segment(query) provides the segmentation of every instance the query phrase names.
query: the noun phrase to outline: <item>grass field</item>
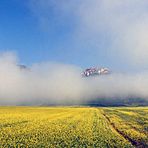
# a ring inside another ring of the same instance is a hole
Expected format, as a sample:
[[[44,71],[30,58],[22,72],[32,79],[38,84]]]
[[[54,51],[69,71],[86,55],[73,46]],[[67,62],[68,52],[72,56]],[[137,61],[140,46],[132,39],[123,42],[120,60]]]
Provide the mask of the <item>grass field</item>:
[[[64,147],[62,148],[71,147],[84,147],[82,148],[88,147],[92,148],[93,147],[104,148],[109,147],[115,147],[119,148],[123,147],[148,147],[148,107],[114,108],[102,108],[80,107],[0,107],[0,147],[51,147],[56,148]]]

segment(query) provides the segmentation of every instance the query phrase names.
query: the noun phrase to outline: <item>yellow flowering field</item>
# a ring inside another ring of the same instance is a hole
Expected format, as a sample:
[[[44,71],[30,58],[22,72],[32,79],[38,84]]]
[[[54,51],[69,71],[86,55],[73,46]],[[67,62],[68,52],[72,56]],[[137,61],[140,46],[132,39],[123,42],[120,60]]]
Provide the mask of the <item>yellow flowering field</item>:
[[[37,147],[66,148],[74,147],[79,148],[92,148],[94,147],[101,148],[112,147],[110,148],[119,147],[127,147],[146,146],[147,142],[148,118],[146,113],[148,110],[148,108],[110,108],[104,108],[82,107],[0,107],[0,147],[12,147],[33,148]]]
[[[109,122],[114,128],[115,129],[122,135],[127,139],[134,145],[137,147],[148,147],[148,107],[125,107],[123,108],[107,108],[103,110],[105,115]]]

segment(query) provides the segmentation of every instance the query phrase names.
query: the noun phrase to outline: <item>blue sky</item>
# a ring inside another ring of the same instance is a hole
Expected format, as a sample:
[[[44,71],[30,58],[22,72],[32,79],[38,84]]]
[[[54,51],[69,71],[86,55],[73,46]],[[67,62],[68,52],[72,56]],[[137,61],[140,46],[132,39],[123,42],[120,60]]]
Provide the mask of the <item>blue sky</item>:
[[[4,0],[0,1],[0,16],[1,20],[0,27],[0,48],[2,51],[7,50],[12,50],[16,52],[19,56],[22,63],[26,63],[29,64],[33,62],[37,62],[42,60],[47,57],[46,49],[47,41],[45,36],[39,28],[37,24],[37,20],[32,16],[30,11],[28,7],[27,8],[27,3],[23,3],[19,1],[15,0]],[[51,48],[52,47],[52,43],[47,43],[49,44],[47,45],[51,44]]]
[[[81,67],[100,66],[105,66],[117,71],[127,71],[130,69],[135,70],[138,64],[139,66],[143,65],[143,68],[147,68],[148,63],[147,58],[147,46],[146,40],[147,36],[145,31],[147,28],[148,22],[145,16],[148,14],[148,10],[144,7],[148,4],[145,0],[144,2],[130,0],[131,2],[121,0],[117,1],[115,0],[111,3],[109,0],[103,1],[92,0],[91,2],[88,0],[84,1],[80,0],[66,2],[65,0],[61,1],[45,0],[28,0],[24,1],[16,0],[0,0],[0,51],[13,51],[17,53],[21,63],[28,65],[35,63],[50,61],[77,65]]]

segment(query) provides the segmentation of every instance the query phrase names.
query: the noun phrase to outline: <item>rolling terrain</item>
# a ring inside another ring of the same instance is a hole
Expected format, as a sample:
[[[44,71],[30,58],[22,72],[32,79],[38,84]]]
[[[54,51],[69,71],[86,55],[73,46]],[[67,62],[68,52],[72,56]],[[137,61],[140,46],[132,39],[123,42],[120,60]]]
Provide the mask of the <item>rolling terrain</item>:
[[[0,147],[66,147],[101,147],[99,148],[106,147],[148,147],[148,107],[108,107],[104,108],[90,107],[0,107]]]

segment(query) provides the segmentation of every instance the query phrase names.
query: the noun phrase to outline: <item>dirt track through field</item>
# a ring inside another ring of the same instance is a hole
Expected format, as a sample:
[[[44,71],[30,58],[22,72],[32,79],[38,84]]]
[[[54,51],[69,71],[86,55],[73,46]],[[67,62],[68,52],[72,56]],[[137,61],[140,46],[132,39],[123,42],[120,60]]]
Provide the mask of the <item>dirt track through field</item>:
[[[124,138],[130,142],[131,144],[137,148],[145,148],[145,145],[139,141],[136,141],[130,138],[130,137],[126,135],[116,127],[114,123],[111,122],[109,116],[108,118],[106,114],[103,114],[103,115],[107,120],[110,124],[116,131],[117,132]]]

